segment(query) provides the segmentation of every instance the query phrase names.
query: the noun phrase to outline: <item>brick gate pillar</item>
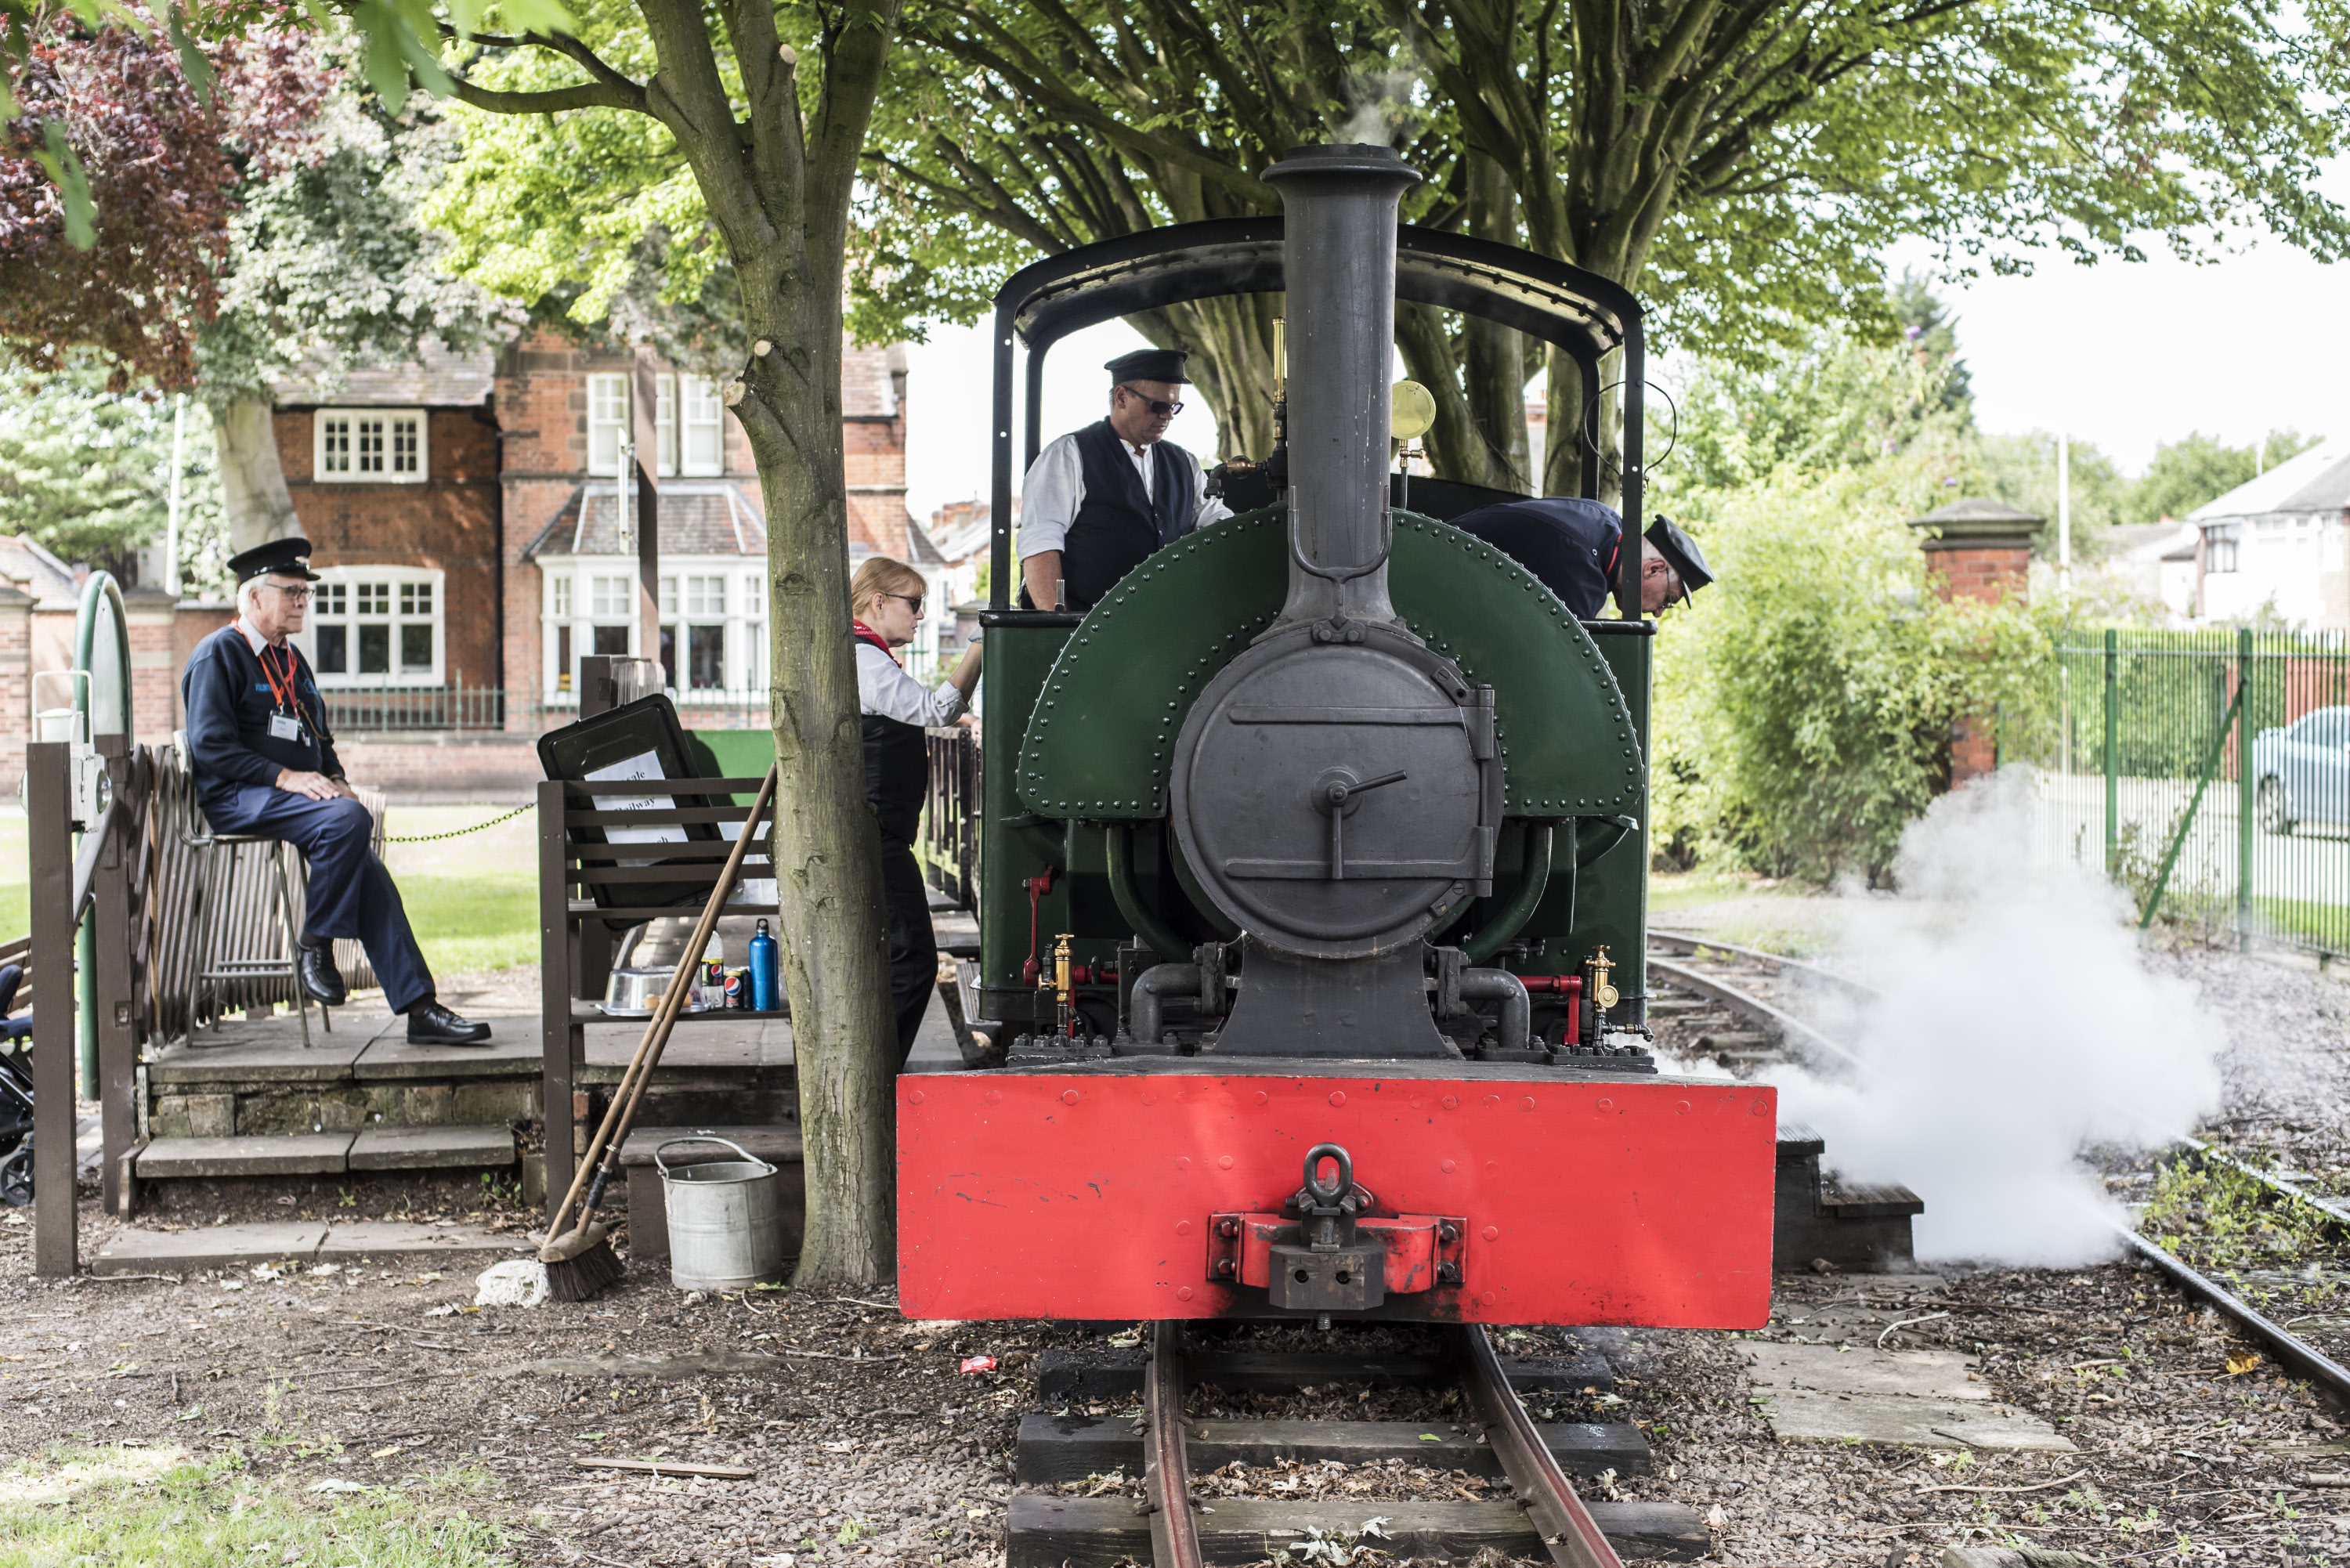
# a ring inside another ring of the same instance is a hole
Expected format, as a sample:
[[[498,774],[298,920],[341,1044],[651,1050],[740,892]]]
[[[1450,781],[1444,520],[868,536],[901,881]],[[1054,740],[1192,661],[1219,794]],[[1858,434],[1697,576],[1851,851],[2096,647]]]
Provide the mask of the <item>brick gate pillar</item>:
[[[1919,532],[1938,594],[1946,601],[1968,599],[1992,605],[2027,597],[2032,541],[2046,520],[1986,498],[1960,500],[1909,522]],[[1951,741],[1951,782],[1953,788],[1994,769],[1997,758],[1995,726],[1990,715],[1978,715],[1953,724]]]

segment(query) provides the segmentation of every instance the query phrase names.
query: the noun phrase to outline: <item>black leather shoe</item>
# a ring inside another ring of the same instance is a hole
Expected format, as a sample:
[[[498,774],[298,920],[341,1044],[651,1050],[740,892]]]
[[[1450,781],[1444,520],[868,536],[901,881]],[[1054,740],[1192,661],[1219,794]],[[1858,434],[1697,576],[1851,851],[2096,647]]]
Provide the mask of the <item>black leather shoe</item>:
[[[310,1000],[326,1007],[340,1007],[348,1002],[348,990],[336,967],[331,943],[311,944],[307,942],[297,942],[297,969],[300,984]]]
[[[407,1042],[417,1044],[469,1045],[488,1044],[492,1035],[489,1023],[465,1020],[434,1001],[421,1004],[408,1012]]]

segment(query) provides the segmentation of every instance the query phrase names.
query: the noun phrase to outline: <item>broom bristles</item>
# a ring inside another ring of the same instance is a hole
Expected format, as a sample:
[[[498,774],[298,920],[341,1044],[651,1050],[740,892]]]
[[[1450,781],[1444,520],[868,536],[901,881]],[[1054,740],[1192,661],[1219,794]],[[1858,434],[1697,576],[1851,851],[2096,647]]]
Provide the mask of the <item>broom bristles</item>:
[[[624,1277],[625,1268],[606,1240],[599,1236],[594,1244],[568,1258],[546,1262],[550,1295],[563,1302],[582,1302],[592,1298],[607,1286]]]

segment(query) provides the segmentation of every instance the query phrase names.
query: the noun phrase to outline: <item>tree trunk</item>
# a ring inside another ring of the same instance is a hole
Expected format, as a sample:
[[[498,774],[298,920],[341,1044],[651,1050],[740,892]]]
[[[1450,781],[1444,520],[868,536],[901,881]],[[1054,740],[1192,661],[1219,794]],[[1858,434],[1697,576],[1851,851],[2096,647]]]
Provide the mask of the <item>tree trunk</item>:
[[[240,397],[230,402],[218,420],[215,430],[229,551],[233,555],[278,538],[299,535],[302,529],[285,481],[275,435],[273,405],[267,398]]]
[[[1247,456],[1262,461],[1273,448],[1273,400],[1272,323],[1283,311],[1279,294],[1219,297],[1175,305],[1129,318],[1138,330],[1157,347],[1187,348],[1193,356],[1187,365],[1199,398],[1212,409],[1218,426],[1218,458]]]
[[[790,1003],[805,1159],[806,1225],[795,1282],[877,1283],[894,1275],[894,1150],[891,1144],[895,1041],[876,822],[865,796],[861,720],[852,643],[840,394],[841,318],[837,290],[781,288],[768,268],[744,268],[745,315],[774,352],[754,360],[749,376],[759,394],[737,405],[761,478],[768,535],[771,710],[779,774],[771,846],[779,892],[780,959]]]

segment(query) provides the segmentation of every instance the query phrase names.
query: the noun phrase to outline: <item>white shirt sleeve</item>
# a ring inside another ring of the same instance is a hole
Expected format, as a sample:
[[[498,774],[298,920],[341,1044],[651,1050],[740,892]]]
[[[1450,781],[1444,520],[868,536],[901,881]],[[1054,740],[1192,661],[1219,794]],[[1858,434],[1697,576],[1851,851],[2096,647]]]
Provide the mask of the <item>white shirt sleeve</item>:
[[[1019,503],[1017,553],[1022,561],[1040,553],[1063,550],[1067,533],[1085,497],[1082,465],[1073,433],[1056,439],[1045,447],[1024,478]]]
[[[1205,488],[1203,466],[1197,456],[1186,451],[1185,454],[1191,464],[1192,474],[1193,493],[1200,498],[1193,522],[1194,528],[1202,527],[1232,516],[1232,513],[1221,497],[1207,495]]]
[[[966,699],[951,684],[943,684],[935,691],[926,690],[890,656],[870,644],[859,640],[856,651],[861,710],[866,715],[884,717],[906,723],[931,727],[950,725],[965,710]]]

